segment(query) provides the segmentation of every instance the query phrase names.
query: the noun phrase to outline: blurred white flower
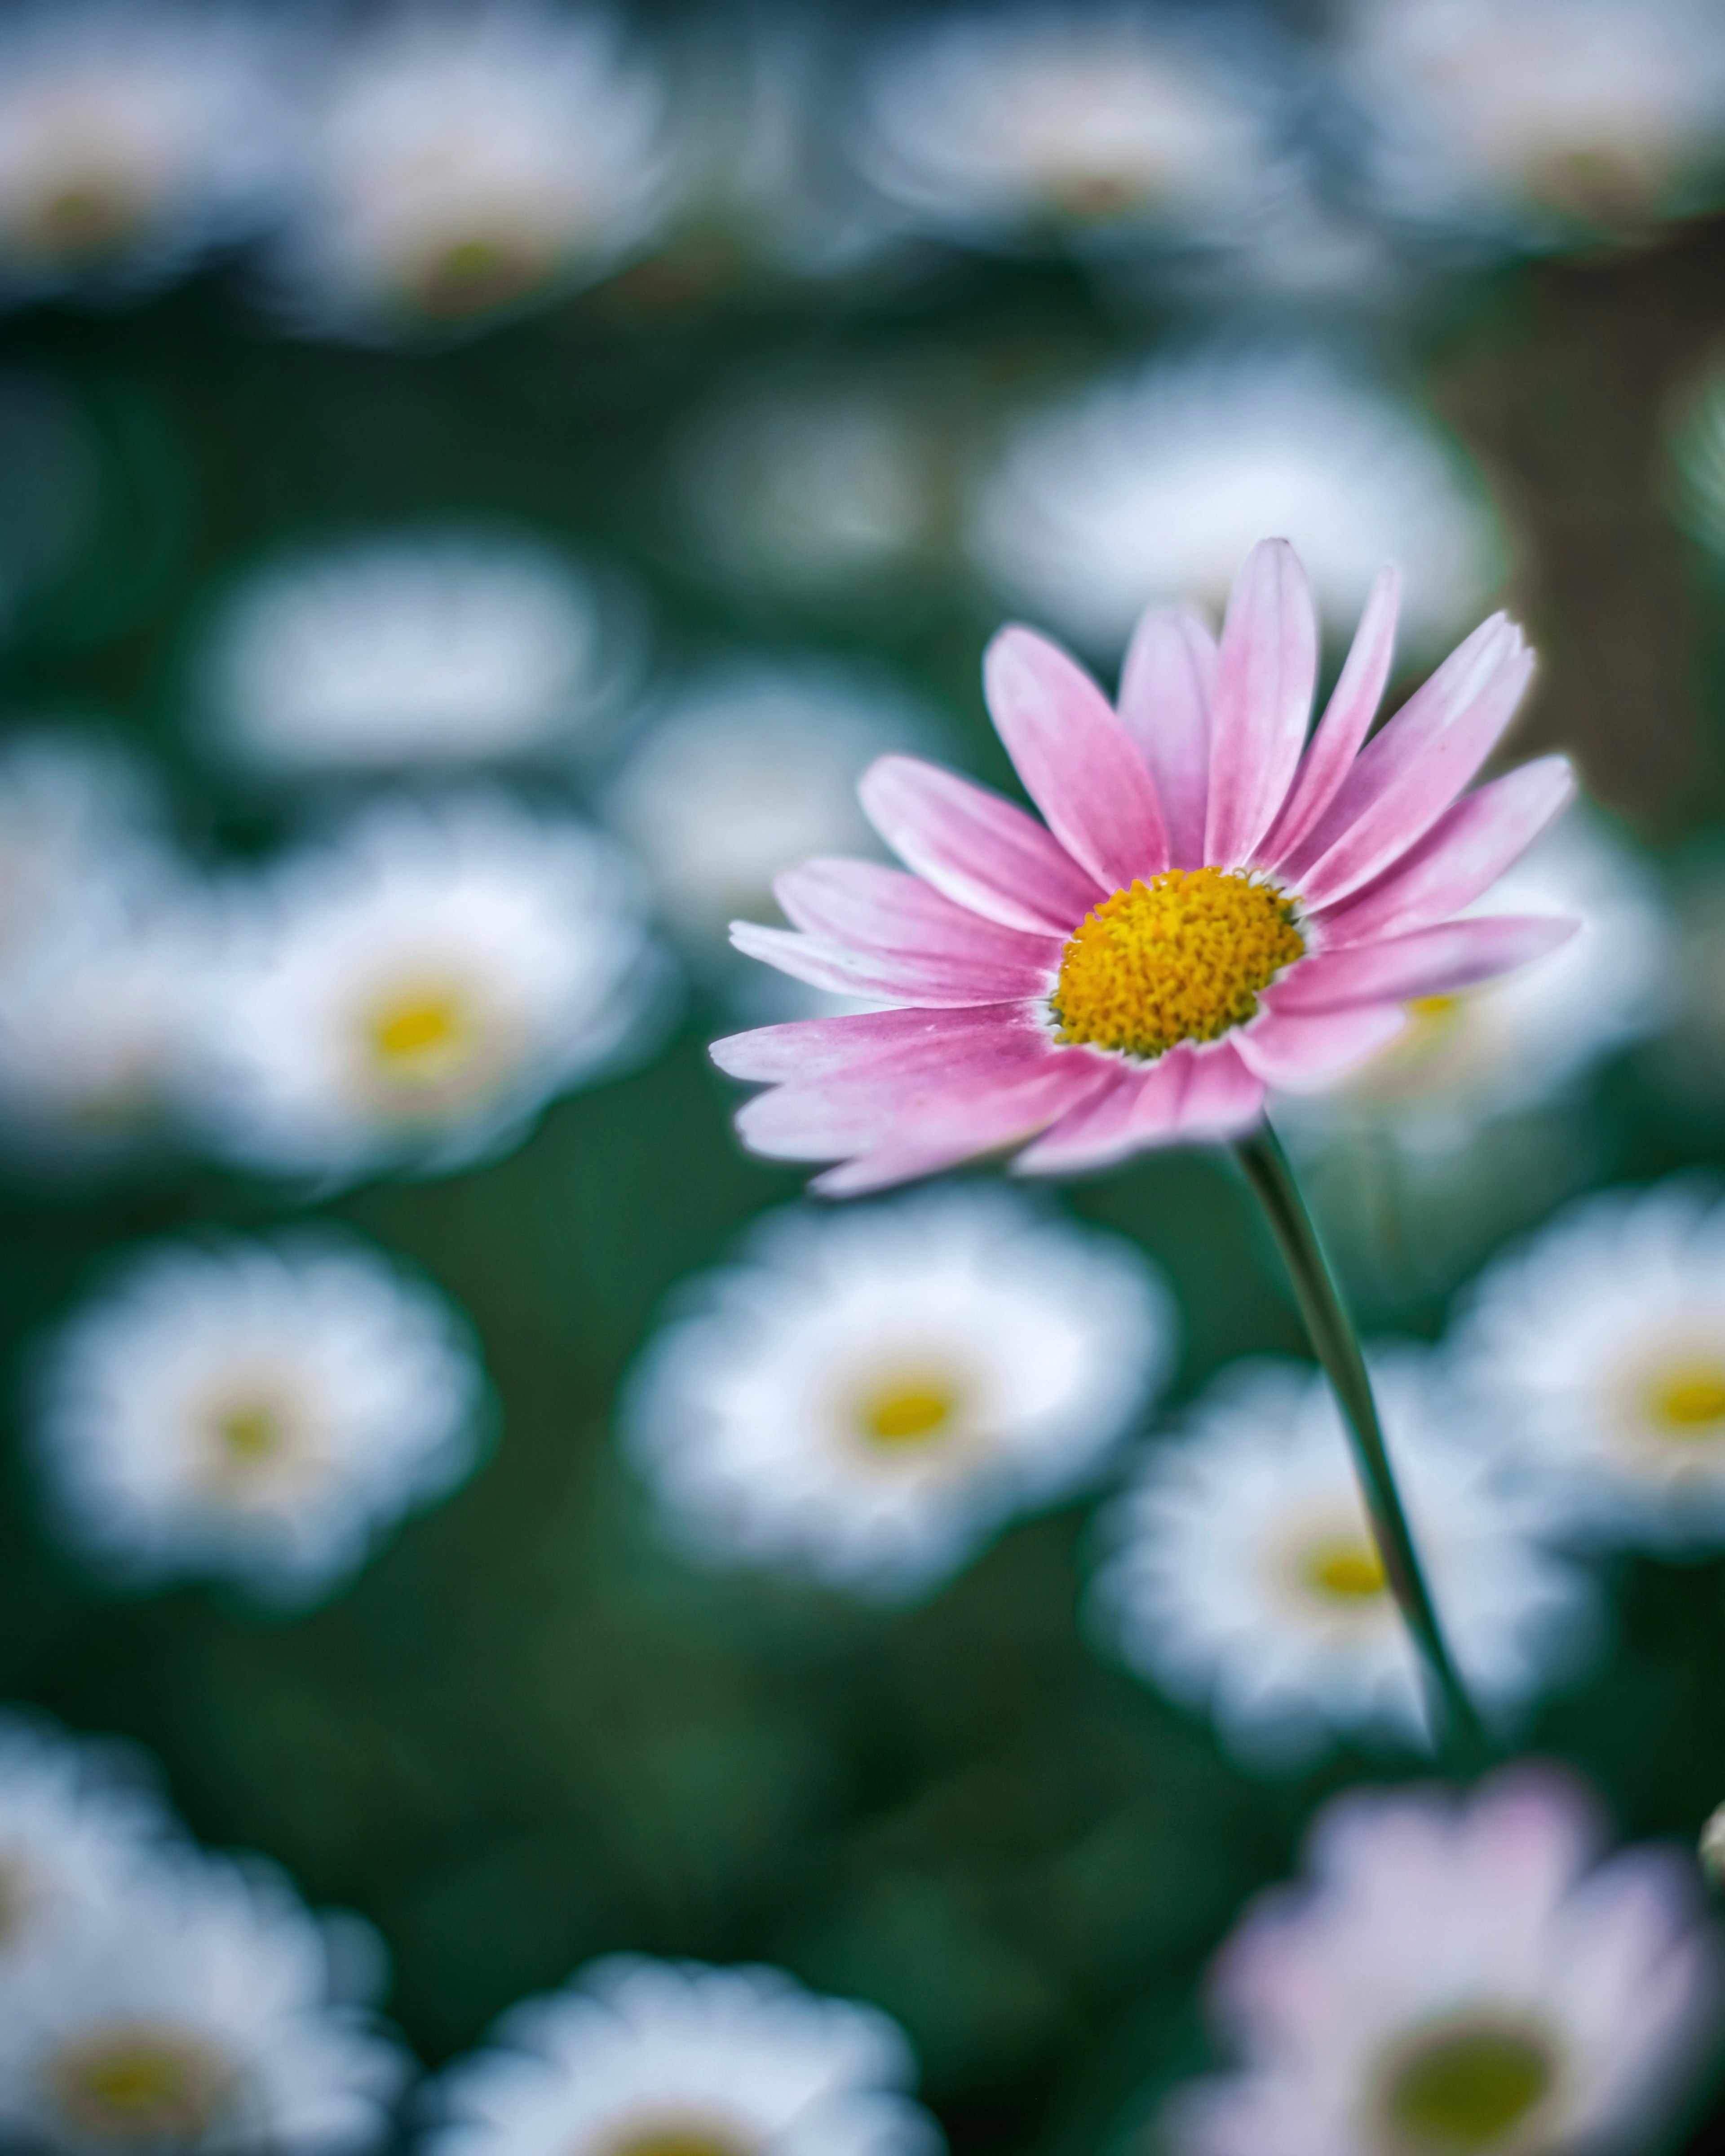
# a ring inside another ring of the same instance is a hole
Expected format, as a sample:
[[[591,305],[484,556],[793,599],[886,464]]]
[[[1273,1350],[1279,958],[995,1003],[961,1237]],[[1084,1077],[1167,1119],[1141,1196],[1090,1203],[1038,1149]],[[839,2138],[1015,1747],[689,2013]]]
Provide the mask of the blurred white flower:
[[[896,2023],[872,2007],[810,1994],[780,1971],[758,1967],[726,1969],[616,1955],[591,1964],[560,1992],[526,2001],[503,2017],[491,2047],[449,2069],[439,2086],[441,2124],[429,2141],[433,2156],[938,2156],[944,2144],[933,2119],[906,2093],[916,2078],[911,2051]]]
[[[265,567],[239,585],[213,624],[203,657],[203,696],[221,745],[237,760],[275,773],[352,773],[401,766],[438,766],[516,757],[578,737],[614,697],[634,640],[612,617],[621,593],[603,589],[551,547],[512,534],[432,526],[302,552]]]
[[[791,1209],[758,1223],[738,1263],[697,1279],[639,1363],[624,1403],[624,1440],[682,1542],[711,1560],[762,1563],[884,1599],[922,1594],[960,1567],[1013,1515],[1053,1502],[1092,1478],[1131,1422],[1168,1377],[1178,1327],[1171,1296],[1146,1260],[1107,1235],[1049,1219],[1029,1202],[986,1187],[954,1187],[839,1213]]]
[[[1725,1204],[1681,1179],[1641,1191],[1612,1191],[1583,1199],[1487,1268],[1463,1301],[1453,1335],[1458,1373],[1492,1405],[1494,1446],[1500,1458],[1537,1493],[1553,1525],[1601,1544],[1697,1549],[1725,1545]]]
[[[0,295],[18,299],[80,288],[110,295],[149,285],[183,268],[209,247],[250,232],[270,210],[277,183],[285,112],[277,91],[282,58],[265,13],[213,0],[161,0],[145,7],[118,0],[27,0],[0,18]]]
[[[1690,391],[1676,414],[1672,431],[1672,446],[1680,481],[1679,511],[1688,526],[1716,557],[1725,557],[1725,369],[1715,362]]]
[[[551,1097],[617,1066],[664,1012],[670,984],[668,963],[649,932],[636,873],[612,843],[568,817],[535,814],[499,794],[472,793],[433,800],[395,799],[372,808],[329,839],[288,858],[240,901],[231,947],[206,996],[195,1104],[204,1133],[237,1160],[264,1168],[341,1178],[395,1166],[439,1173],[518,1141]]]
[[[326,1231],[261,1240],[157,1245],[131,1259],[60,1331],[44,1364],[35,1424],[36,1454],[56,1523],[65,1538],[123,1582],[146,1584],[184,1574],[229,1577],[265,1599],[302,1603],[329,1592],[403,1515],[449,1491],[473,1468],[485,1391],[479,1358],[464,1322],[441,1298],[357,1240]]]
[[[164,1809],[131,1768],[131,1762],[100,1744],[75,1739],[12,1712],[0,1711],[0,1999],[30,1986],[67,1939],[107,1917],[167,1845],[173,1830]]]
[[[1264,88],[1217,49],[1138,6],[1030,6],[962,12],[899,31],[863,70],[848,147],[858,171],[917,228],[985,244],[1045,240],[1062,234],[1190,235],[1239,213],[1263,186],[1273,157]]]
[[[690,681],[671,696],[611,786],[607,814],[651,872],[665,917],[700,956],[726,978],[737,973],[726,938],[732,920],[773,912],[773,878],[814,855],[880,854],[880,845],[857,801],[856,781],[878,755],[922,747],[936,729],[928,715],[886,678],[815,663],[721,667]]]
[[[1338,1732],[1424,1743],[1427,1725],[1420,1673],[1368,1527],[1343,1425],[1326,1380],[1306,1365],[1257,1359],[1226,1368],[1183,1421],[1180,1435],[1153,1442],[1141,1455],[1128,1489],[1102,1516],[1105,1555],[1093,1594],[1098,1627],[1131,1665],[1180,1700],[1212,1714],[1229,1748],[1256,1766],[1305,1765]],[[1586,1661],[1600,1634],[1600,1608],[1591,1578],[1538,1544],[1539,1507],[1507,1489],[1469,1419],[1473,1404],[1449,1388],[1429,1353],[1406,1348],[1373,1357],[1373,1380],[1405,1499],[1454,1655],[1478,1702],[1500,1721]]]
[[[1661,2125],[1690,2092],[1716,2036],[1721,1986],[1719,1942],[1703,1913],[1694,1862],[1673,1849],[1644,1845],[1605,1857],[1604,1825],[1585,1789],[1555,1769],[1522,1765],[1500,1773],[1468,1794],[1430,1786],[1344,1793],[1321,1812],[1308,1842],[1305,1879],[1261,1897],[1224,1945],[1212,1975],[1215,2016],[1241,2055],[1239,2067],[1182,2091],[1163,2116],[1168,2147],[1182,2156],[1558,2156],[1558,2151],[1624,2156],[1660,2143]]]
[[[429,0],[403,0],[341,41],[338,59],[302,131],[297,200],[277,261],[283,302],[309,327],[367,339],[444,334],[475,326],[602,275],[653,238],[664,220],[670,178],[665,88],[605,10],[567,11],[542,0],[484,0],[464,9]]]
[[[1627,226],[1698,205],[1725,167],[1725,21],[1709,0],[1346,0],[1338,10],[1337,70],[1366,133],[1367,178],[1374,203],[1414,219],[1536,246]]]
[[[1277,1120],[1301,1142],[1343,1144],[1368,1125],[1412,1151],[1446,1154],[1467,1142],[1488,1118],[1528,1108],[1551,1098],[1602,1057],[1648,1031],[1663,1014],[1673,931],[1668,909],[1651,870],[1595,814],[1571,811],[1463,913],[1466,915],[1540,913],[1579,918],[1581,929],[1551,956],[1499,981],[1454,995],[1424,998],[1409,1007],[1409,1023],[1394,1041],[1327,1096],[1286,1096],[1276,1102]]]
[[[1201,349],[1083,388],[1017,421],[973,496],[968,538],[974,563],[1009,602],[1101,654],[1121,651],[1139,613],[1149,603],[1189,599],[1220,611],[1240,562],[1266,531],[1286,536],[1299,552],[1327,629],[1350,629],[1379,567],[1394,561],[1404,572],[1404,634],[1421,648],[1466,626],[1501,579],[1502,536],[1481,482],[1458,449],[1424,413],[1311,346],[1276,352]]]
[[[72,1939],[25,1985],[8,1991],[0,2020],[0,2129],[8,2142],[54,2156],[108,2156],[119,2148],[203,2156],[357,2156],[382,2141],[407,2061],[377,2030],[362,2005],[339,1995],[331,1934],[272,1871],[185,1856],[131,1885],[97,1926]]]

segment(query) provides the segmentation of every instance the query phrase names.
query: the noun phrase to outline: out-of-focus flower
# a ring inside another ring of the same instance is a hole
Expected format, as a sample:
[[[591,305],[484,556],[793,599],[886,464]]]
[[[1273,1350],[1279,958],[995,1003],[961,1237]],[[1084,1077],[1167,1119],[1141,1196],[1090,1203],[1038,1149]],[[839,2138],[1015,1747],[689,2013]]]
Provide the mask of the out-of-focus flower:
[[[724,941],[732,919],[772,906],[774,880],[810,855],[873,847],[875,840],[856,798],[858,781],[870,762],[888,751],[922,744],[932,729],[927,715],[889,679],[820,663],[785,665],[738,665],[698,676],[674,694],[614,782],[606,803],[610,819],[651,872],[666,917],[699,957],[731,958]]]
[[[186,1856],[131,1886],[100,1923],[72,1940],[24,1985],[7,1988],[0,2024],[0,2128],[8,2142],[59,2156],[107,2156],[119,2148],[227,2155],[267,2149],[287,2156],[354,2156],[382,2141],[407,2063],[357,2003],[339,1995],[331,1934],[273,1871]]]
[[[1074,236],[1189,238],[1237,214],[1264,185],[1273,157],[1265,85],[1209,44],[1134,6],[1065,8],[1044,5],[961,12],[899,32],[863,70],[849,146],[856,168],[916,228],[984,245],[1019,244]]]
[[[1715,556],[1725,559],[1725,369],[1716,360],[1678,410],[1672,432],[1672,444],[1681,490],[1677,506],[1686,525]]]
[[[474,1464],[485,1381],[465,1325],[441,1299],[357,1241],[324,1232],[263,1241],[160,1245],[131,1260],[59,1333],[45,1364],[38,1404],[35,1448],[55,1519],[65,1537],[123,1581],[146,1584],[187,1573],[229,1577],[267,1599],[305,1602],[328,1592],[400,1517],[459,1484]]]
[[[1333,1093],[1286,1101],[1282,1118],[1301,1138],[1341,1144],[1368,1123],[1415,1151],[1447,1152],[1474,1136],[1485,1120],[1549,1099],[1602,1056],[1648,1030],[1661,1015],[1671,934],[1668,914],[1649,870],[1599,818],[1572,814],[1544,835],[1492,887],[1490,905],[1531,912],[1560,911],[1579,919],[1579,932],[1544,963],[1504,980],[1414,1002],[1404,1031]],[[1484,901],[1475,901],[1466,917],[1484,914]]]
[[[993,1189],[961,1188],[917,1195],[845,1215],[790,1210],[760,1223],[738,1264],[701,1279],[639,1364],[625,1405],[625,1440],[680,1537],[701,1555],[802,1572],[857,1592],[892,1598],[924,1592],[960,1566],[1013,1514],[1051,1502],[1087,1481],[1169,1371],[1176,1326],[1168,1292],[1132,1249],[1101,1234],[1049,1221],[1022,1200]]]
[[[1127,1491],[1102,1517],[1106,1558],[1097,1577],[1095,1606],[1103,1630],[1133,1667],[1214,1718],[1230,1748],[1255,1764],[1304,1764],[1334,1732],[1422,1742],[1428,1728],[1420,1671],[1389,1589],[1350,1464],[1343,1429],[1328,1384],[1307,1366],[1260,1360],[1226,1369],[1183,1422],[1183,1434],[1145,1450]],[[1600,1635],[1597,1591],[1587,1573],[1539,1546],[1540,1507],[1507,1488],[1469,1419],[1471,1404],[1450,1389],[1429,1352],[1409,1348],[1373,1356],[1373,1382],[1398,1472],[1452,1649],[1475,1699],[1502,1716],[1584,1663]]]
[[[277,259],[284,302],[308,327],[367,339],[436,337],[472,329],[598,277],[638,249],[661,225],[670,173],[664,87],[608,11],[568,12],[540,0],[486,0],[470,8],[405,0],[349,38],[303,132],[296,204]]]
[[[0,1710],[0,1998],[10,1997],[31,1984],[69,1938],[107,1918],[168,1841],[172,1830],[165,1811],[141,1779],[98,1744],[72,1739],[33,1721]]]
[[[1385,560],[1402,569],[1409,594],[1406,632],[1423,649],[1454,633],[1501,581],[1504,547],[1493,510],[1462,452],[1423,412],[1311,346],[1274,352],[1201,348],[1070,392],[1016,421],[973,495],[968,544],[978,570],[1006,597],[1100,654],[1117,654],[1146,604],[1184,598],[1219,609],[1240,561],[1259,536],[1271,531],[1291,539],[1307,569],[1326,628],[1340,630],[1358,611]]]
[[[493,2047],[456,2065],[440,2085],[442,2124],[429,2144],[440,2156],[708,2156],[708,2151],[773,2152],[773,2156],[937,2156],[944,2143],[933,2119],[907,2095],[916,2069],[909,2046],[895,2022],[870,2006],[810,1994],[778,1970],[758,1967],[723,1969],[618,1955],[591,1964],[560,1992],[523,2002],[498,2024]]]
[[[211,0],[162,0],[145,8],[116,0],[27,0],[0,20],[0,295],[14,300],[74,290],[110,296],[152,284],[184,267],[211,246],[248,233],[268,211],[278,173],[285,112],[276,91],[281,66],[263,13]]]
[[[1645,225],[1710,199],[1725,163],[1725,24],[1707,0],[1349,0],[1338,9],[1337,71],[1358,108],[1373,201],[1414,220],[1537,247]]]
[[[352,773],[403,766],[441,766],[522,757],[580,736],[613,701],[634,649],[630,623],[615,619],[620,592],[604,589],[548,546],[511,534],[436,527],[380,536],[295,556],[265,567],[239,587],[214,624],[203,656],[203,697],[220,744],[235,760],[276,774]]]
[[[1644,1845],[1604,1858],[1603,1827],[1586,1790],[1552,1768],[1523,1766],[1504,1771],[1467,1795],[1435,1788],[1346,1793],[1320,1814],[1308,1846],[1307,1880],[1264,1897],[1223,1948],[1214,1976],[1217,2017],[1242,2055],[1237,2071],[1191,2087],[1170,2107],[1168,2141],[1179,2156],[1533,2156],[1584,2148],[1604,2156],[1652,2147],[1662,2121],[1687,2095],[1717,2030],[1721,1955],[1701,1911],[1693,1864],[1672,1850]]]
[[[1542,916],[1455,919],[1517,856],[1569,793],[1567,762],[1548,757],[1462,796],[1512,715],[1532,665],[1517,628],[1502,615],[1481,625],[1369,742],[1365,740],[1389,670],[1398,584],[1380,574],[1332,701],[1308,744],[1317,629],[1300,562],[1284,541],[1255,547],[1238,579],[1219,649],[1196,618],[1174,608],[1147,615],[1127,660],[1118,713],[1065,653],[1021,627],[997,636],[984,662],[989,706],[1002,740],[1047,824],[946,771],[898,757],[882,759],[865,778],[864,807],[914,875],[853,861],[816,862],[778,880],[776,894],[798,933],[737,923],[737,947],[817,987],[891,1001],[891,1009],[762,1029],[714,1045],[721,1069],[772,1088],[742,1109],[737,1127],[752,1147],[778,1158],[839,1161],[814,1187],[833,1196],[875,1189],[1028,1140],[1020,1173],[1070,1173],[1111,1165],[1149,1146],[1241,1135],[1260,1120],[1266,1089],[1332,1084],[1402,1029],[1404,1004],[1491,978],[1554,948],[1574,924]]]
[[[380,803],[326,841],[291,856],[240,901],[230,948],[206,996],[195,1105],[205,1135],[238,1160],[269,1169],[341,1178],[395,1166],[441,1173],[518,1140],[550,1098],[618,1065],[663,1011],[670,984],[668,962],[649,933],[636,872],[610,842],[567,817],[535,814],[497,794]]]
[[[1642,1191],[1614,1191],[1580,1200],[1536,1236],[1494,1262],[1465,1299],[1455,1335],[1458,1372],[1494,1409],[1493,1442],[1502,1458],[1540,1495],[1553,1524],[1603,1544],[1695,1548],[1725,1543],[1725,1207],[1702,1189],[1678,1180]]]

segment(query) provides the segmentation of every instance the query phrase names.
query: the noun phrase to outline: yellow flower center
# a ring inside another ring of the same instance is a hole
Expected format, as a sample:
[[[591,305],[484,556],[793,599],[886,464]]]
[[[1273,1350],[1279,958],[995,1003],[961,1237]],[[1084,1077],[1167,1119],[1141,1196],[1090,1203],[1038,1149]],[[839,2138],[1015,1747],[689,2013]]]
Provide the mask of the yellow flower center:
[[[1725,1363],[1698,1362],[1681,1366],[1660,1377],[1651,1388],[1650,1407],[1656,1424],[1665,1435],[1683,1439],[1712,1439],[1725,1434]]]
[[[64,177],[30,206],[23,239],[37,253],[53,259],[92,259],[118,249],[131,238],[140,222],[141,208],[124,174],[92,168]]]
[[[218,1413],[214,1420],[214,1434],[224,1465],[242,1469],[264,1465],[280,1455],[287,1441],[287,1433],[284,1419],[276,1409],[262,1402],[239,1403]]]
[[[434,252],[419,269],[413,288],[417,304],[426,315],[438,319],[455,320],[485,314],[524,296],[544,279],[548,265],[541,251],[511,239],[476,234],[449,243]]]
[[[1153,1060],[1182,1042],[1211,1042],[1255,1016],[1260,992],[1306,952],[1292,901],[1243,872],[1207,867],[1170,871],[1116,892],[1086,917],[1065,947],[1050,1008],[1059,1024],[1058,1040]]]
[[[891,1450],[934,1442],[948,1433],[958,1405],[957,1389],[947,1382],[924,1377],[913,1377],[889,1383],[866,1395],[859,1407],[858,1419],[862,1434],[870,1445]]]
[[[1497,2026],[1478,2026],[1446,2031],[1414,2047],[1392,2071],[1384,2089],[1384,2110],[1397,2148],[1412,2156],[1478,2156],[1510,2146],[1528,2116],[1549,2094],[1554,2081],[1553,2061],[1548,2046],[1530,2033]]]
[[[54,2063],[52,2077],[62,2108],[82,2135],[122,2147],[188,2144],[209,2131],[226,2092],[228,2076],[208,2050],[177,2032],[136,2025],[110,2030],[67,2049]]]
[[[445,1080],[468,1058],[476,1044],[479,1026],[466,998],[448,987],[415,985],[380,999],[365,1020],[367,1041],[376,1066],[394,1085],[412,1089],[436,1086]]]
[[[1346,1604],[1363,1602],[1382,1595],[1388,1584],[1380,1555],[1373,1543],[1363,1538],[1327,1541],[1306,1554],[1301,1573],[1307,1588],[1325,1598]]]
[[[623,2143],[616,2156],[740,2156],[734,2144],[697,2131],[672,2131],[662,2133],[652,2133]]]

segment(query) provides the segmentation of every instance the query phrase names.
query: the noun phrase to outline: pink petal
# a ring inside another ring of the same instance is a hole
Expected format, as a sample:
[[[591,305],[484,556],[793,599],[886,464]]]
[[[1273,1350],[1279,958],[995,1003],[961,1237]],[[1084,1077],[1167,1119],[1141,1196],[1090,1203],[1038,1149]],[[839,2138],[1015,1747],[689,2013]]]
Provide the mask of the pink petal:
[[[1188,870],[1204,865],[1210,741],[1210,717],[1218,664],[1217,645],[1204,622],[1186,608],[1154,608],[1142,616],[1127,654],[1120,689],[1119,718],[1148,764],[1162,808],[1168,840],[1171,866]]]
[[[1399,575],[1393,567],[1385,567],[1375,578],[1342,674],[1301,762],[1294,789],[1259,853],[1270,864],[1292,852],[1321,819],[1344,782],[1383,697],[1392,661],[1400,588]]]
[[[1456,913],[1486,891],[1567,803],[1575,790],[1573,770],[1566,757],[1553,755],[1536,760],[1470,793],[1452,806],[1397,866],[1322,918],[1326,950],[1408,930]]]
[[[795,932],[741,921],[732,924],[731,941],[737,948],[820,989],[843,994],[885,998],[926,1007],[988,1004],[1046,995],[1053,983],[1049,966],[1022,961],[981,961],[904,952],[870,953]]]
[[[993,638],[984,657],[985,691],[991,716],[1020,778],[1060,844],[1109,891],[1160,873],[1168,866],[1168,844],[1160,808],[1148,768],[1096,682],[1056,645],[1023,628],[1009,628]]]
[[[1319,954],[1298,964],[1266,995],[1266,1006],[1277,1012],[1332,1011],[1373,1001],[1404,1002],[1414,998],[1450,993],[1530,963],[1570,938],[1580,924],[1575,920],[1539,916],[1489,916],[1451,921],[1396,937]]]
[[[989,966],[1031,966],[1051,971],[1060,964],[1062,943],[1050,937],[1033,937],[981,917],[944,896],[921,879],[870,861],[817,858],[778,878],[773,887],[780,904],[794,926],[814,936],[858,950],[879,953],[903,952]]]
[[[1247,1037],[1244,1029],[1224,1043],[1201,1050],[1172,1051],[1173,1055],[1189,1058],[1189,1068],[1180,1105],[1175,1134],[1183,1140],[1219,1140],[1241,1136],[1263,1119],[1265,1086],[1261,1077],[1245,1062],[1239,1047]]]
[[[1309,908],[1332,906],[1391,865],[1428,832],[1472,778],[1509,722],[1532,672],[1532,659],[1513,624],[1499,616],[1457,650],[1363,751],[1328,813],[1300,852],[1306,855],[1322,847],[1308,867],[1284,865],[1283,876],[1296,884]]]
[[[1235,1036],[1240,1057],[1266,1085],[1292,1091],[1316,1089],[1343,1075],[1385,1045],[1405,1025],[1405,1013],[1397,1004],[1315,1014],[1286,1014],[1272,1010]]]
[[[900,755],[879,759],[865,774],[858,789],[864,809],[884,839],[906,866],[957,903],[995,922],[1034,934],[1067,937],[1109,891],[1094,882],[1039,823],[1004,798],[937,767]]]
[[[732,1077],[750,1081],[815,1083],[829,1077],[855,1074],[921,1053],[932,1058],[951,1055],[957,1047],[1026,1023],[1015,1007],[982,1007],[957,1010],[901,1009],[792,1021],[756,1029],[714,1041],[708,1050],[716,1065]]]
[[[1085,1096],[1107,1084],[1111,1075],[1097,1058],[1069,1051],[1056,1060],[989,1086],[972,1082],[902,1091],[880,1118],[865,1129],[853,1115],[836,1112],[824,1127],[810,1116],[798,1125],[794,1152],[788,1145],[761,1146],[756,1130],[739,1119],[738,1129],[751,1145],[783,1158],[839,1158],[854,1164],[855,1174],[824,1178],[814,1187],[831,1195],[874,1187],[1019,1144],[1034,1135]]]
[[[1280,811],[1298,763],[1311,714],[1317,660],[1317,625],[1305,575],[1291,547],[1284,540],[1268,540],[1255,546],[1237,578],[1222,632],[1213,714],[1205,851],[1207,861],[1224,867],[1247,862]]]
[[[1014,1173],[1027,1174],[1080,1173],[1111,1164],[1174,1136],[1193,1063],[1191,1056],[1172,1053],[1150,1066],[1121,1065],[1116,1081],[1072,1109],[1013,1162]]]

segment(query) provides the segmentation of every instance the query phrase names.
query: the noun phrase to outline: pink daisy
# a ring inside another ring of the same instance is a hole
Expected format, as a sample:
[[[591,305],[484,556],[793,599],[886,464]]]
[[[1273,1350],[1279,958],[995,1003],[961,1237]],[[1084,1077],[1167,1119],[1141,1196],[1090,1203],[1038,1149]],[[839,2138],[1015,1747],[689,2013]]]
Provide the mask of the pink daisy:
[[[1003,742],[1044,821],[950,772],[899,755],[877,761],[860,788],[868,816],[911,873],[850,860],[812,860],[774,887],[793,931],[737,923],[737,946],[808,983],[891,1008],[763,1028],[714,1045],[722,1070],[771,1087],[740,1111],[738,1130],[752,1149],[775,1158],[839,1161],[814,1187],[832,1196],[867,1192],[1010,1147],[1024,1173],[1091,1170],[1155,1145],[1241,1136],[1260,1121],[1267,1087],[1315,1091],[1345,1074],[1399,1031],[1409,999],[1450,993],[1543,956],[1574,931],[1573,921],[1522,916],[1452,918],[1495,881],[1563,803],[1573,786],[1566,758],[1545,757],[1461,798],[1514,712],[1533,665],[1518,629],[1501,613],[1476,629],[1372,740],[1365,740],[1389,676],[1399,583],[1380,572],[1333,696],[1307,742],[1317,660],[1317,626],[1305,575],[1286,541],[1257,546],[1237,579],[1219,644],[1189,612],[1154,609],[1141,622],[1125,664],[1117,713],[1089,675],[1054,644],[1019,626],[999,634],[984,659],[987,701]]]

